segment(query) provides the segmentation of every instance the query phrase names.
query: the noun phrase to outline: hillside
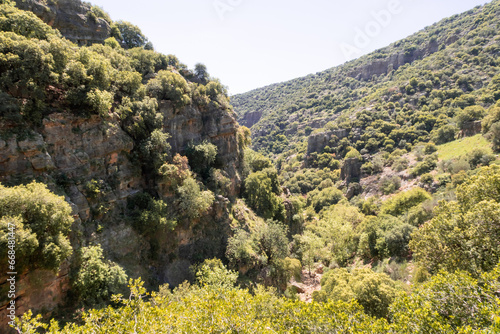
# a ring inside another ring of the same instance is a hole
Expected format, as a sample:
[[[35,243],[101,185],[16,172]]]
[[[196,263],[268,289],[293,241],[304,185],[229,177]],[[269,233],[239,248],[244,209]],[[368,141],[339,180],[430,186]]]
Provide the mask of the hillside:
[[[492,81],[498,73],[498,38],[499,4],[495,1],[487,5],[441,21],[405,39],[358,59],[328,70],[286,82],[265,87],[232,97],[231,102],[235,109],[240,123],[251,128],[256,149],[275,154],[292,150],[300,145],[312,131],[326,126],[347,129],[350,142],[360,151],[365,148],[368,152],[374,152],[386,146],[386,140],[404,140],[408,143],[430,140],[443,123],[453,125],[456,110],[471,105],[480,105],[487,108],[498,99],[498,77]],[[373,129],[371,133],[366,130],[370,125]],[[406,133],[403,139],[398,133]]]
[[[496,153],[500,152],[500,0],[442,21],[402,41],[337,68],[230,98],[221,82],[209,75],[203,63],[190,69],[175,56],[158,53],[139,28],[127,21],[112,21],[103,9],[77,0],[0,0],[0,307],[2,332],[41,333],[444,333],[499,332],[500,316],[500,162]]]

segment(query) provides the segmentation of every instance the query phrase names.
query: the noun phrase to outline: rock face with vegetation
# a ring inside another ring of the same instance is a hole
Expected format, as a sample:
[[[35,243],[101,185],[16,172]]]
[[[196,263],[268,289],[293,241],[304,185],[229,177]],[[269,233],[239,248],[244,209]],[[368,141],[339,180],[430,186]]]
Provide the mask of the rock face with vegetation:
[[[243,171],[243,148],[249,144],[249,135],[236,121],[223,86],[204,71],[190,71],[174,57],[159,54],[144,44],[126,48],[119,46],[133,44],[122,29],[120,43],[110,36],[110,26],[124,26],[93,17],[92,7],[77,1],[59,1],[54,3],[18,2],[21,8],[29,9],[74,42],[90,46],[79,47],[61,38],[59,32],[50,28],[31,13],[17,9],[10,3],[0,4],[2,54],[24,56],[1,59],[0,183],[9,187],[36,181],[44,183],[70,206],[65,214],[73,223],[63,237],[71,252],[60,256],[59,265],[48,268],[38,264],[43,255],[33,259],[33,266],[19,271],[18,310],[52,310],[57,306],[101,301],[125,286],[124,275],[146,279],[150,288],[164,282],[175,286],[192,277],[190,266],[207,258],[224,257],[232,217],[228,199],[240,196]],[[28,234],[36,223],[28,217],[18,223]],[[88,282],[102,279],[95,286],[98,298],[88,294]],[[16,215],[8,210],[0,214],[6,225]],[[95,270],[88,272],[86,262],[90,256],[97,261]],[[2,291],[8,284],[3,273],[0,279]],[[21,22],[31,22],[26,29],[19,29]],[[10,188],[2,188],[0,197],[7,195]],[[100,277],[87,278],[101,269]],[[2,311],[6,305],[2,294]]]
[[[59,30],[64,37],[80,45],[85,45],[95,43],[102,43],[106,39],[111,36],[111,28],[109,22],[102,18],[98,17],[92,12],[92,8],[89,4],[71,0],[53,0],[49,1],[27,0],[17,0],[16,5],[21,9],[31,11],[42,20],[55,29]]]
[[[500,232],[500,163],[495,153],[500,152],[500,36],[498,32],[500,5],[498,0],[442,21],[388,47],[337,68],[233,97],[234,112],[225,88],[201,63],[190,69],[173,56],[157,53],[138,27],[124,21],[113,22],[102,9],[79,1],[17,2],[21,10],[8,0],[0,0],[0,312],[5,312],[9,301],[7,275],[10,244],[16,240],[17,308],[26,315],[16,324],[18,332],[34,334],[36,329],[50,327],[40,317],[52,318],[49,333],[187,332],[299,333],[320,332],[402,333],[499,332]],[[1,318],[0,332],[6,330],[7,318]]]

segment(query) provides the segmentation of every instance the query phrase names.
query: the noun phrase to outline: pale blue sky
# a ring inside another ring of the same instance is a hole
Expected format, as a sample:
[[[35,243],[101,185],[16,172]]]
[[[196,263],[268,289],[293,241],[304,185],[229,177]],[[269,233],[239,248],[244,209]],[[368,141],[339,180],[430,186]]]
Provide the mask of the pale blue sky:
[[[443,18],[462,12],[490,1],[482,0],[355,0],[347,1],[325,0],[174,0],[92,0],[91,2],[104,8],[114,20],[127,20],[140,27],[145,35],[152,41],[157,51],[175,55],[192,69],[197,62],[205,63],[211,76],[217,77],[228,87],[231,94],[241,93],[273,83],[284,81],[330,68],[399,40]],[[357,31],[366,29],[373,37],[360,38],[356,41]],[[372,13],[386,11],[387,15],[377,22]],[[342,47],[350,52],[342,51]]]

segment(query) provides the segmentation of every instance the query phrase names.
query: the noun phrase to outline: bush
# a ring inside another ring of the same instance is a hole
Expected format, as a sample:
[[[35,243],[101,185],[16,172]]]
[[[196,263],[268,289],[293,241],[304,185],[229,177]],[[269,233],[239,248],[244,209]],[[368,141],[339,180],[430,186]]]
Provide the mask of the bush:
[[[39,268],[48,269],[56,272],[63,261],[71,255],[72,249],[68,237],[73,220],[71,207],[62,196],[55,196],[44,184],[33,182],[32,183],[11,188],[0,185],[0,217],[1,221],[0,256],[1,262],[0,267],[5,269],[8,263],[8,248],[7,231],[9,231],[9,224],[14,224],[18,230],[15,239],[19,242],[16,247],[16,252],[25,256],[17,258],[19,262],[16,266],[17,272],[22,272],[26,269],[31,270]]]
[[[457,201],[449,202],[441,202],[439,206],[435,211],[435,217],[413,233],[410,245],[416,260],[421,262],[430,273],[435,273],[442,269],[452,271],[458,269],[470,272],[475,276],[479,276],[481,272],[491,270],[500,260],[500,247],[497,241],[500,237],[500,177],[500,167],[495,166],[491,167],[484,167],[474,176],[456,189]]]
[[[438,160],[437,156],[433,155],[431,156],[427,156],[424,160],[424,161],[418,164],[412,169],[411,174],[414,177],[427,173],[428,173],[437,167],[437,160]]]
[[[130,215],[133,221],[133,227],[142,234],[152,236],[159,231],[163,230],[170,231],[176,227],[176,221],[166,218],[170,216],[167,205],[162,199],[155,199],[147,193],[139,193],[131,197],[127,198],[127,206],[131,213]]]
[[[381,214],[389,214],[395,216],[399,216],[408,212],[412,208],[429,199],[431,199],[431,195],[423,189],[419,188],[414,188],[414,189],[404,192],[398,194],[392,197],[383,203],[381,210]]]
[[[146,87],[147,90],[150,95],[158,100],[171,100],[176,108],[181,108],[191,103],[191,97],[190,99],[191,90],[186,80],[179,74],[169,71],[161,70],[154,79],[149,80]]]
[[[383,194],[387,195],[393,193],[398,190],[401,186],[401,178],[397,176],[393,176],[391,177],[387,176],[383,176],[380,181],[379,187]]]
[[[498,269],[491,274],[484,275],[479,282],[466,273],[462,272],[448,273],[442,272],[432,277],[427,283],[416,285],[411,294],[400,294],[391,306],[392,319],[396,332],[407,333],[411,332],[420,333],[429,333],[436,332],[436,328],[440,328],[440,332],[475,332],[490,331],[493,327],[493,318],[489,310],[497,307],[498,299],[495,295],[498,273]]]
[[[210,168],[213,167],[215,161],[217,156],[217,146],[207,141],[204,141],[198,145],[190,144],[186,151],[186,155],[188,158],[190,167],[193,171],[197,173],[205,179],[209,176]]]
[[[281,190],[277,179],[277,175],[273,169],[267,169],[250,174],[245,181],[245,192],[248,203],[258,214],[267,219],[275,218],[278,219],[283,219],[283,213],[284,209],[283,200],[278,195]]]
[[[424,152],[427,155],[429,155],[433,153],[437,152],[438,148],[437,147],[434,143],[430,142],[425,145]]]
[[[229,289],[234,288],[238,277],[238,273],[227,269],[219,259],[212,259],[210,260],[206,260],[201,264],[195,267],[194,270],[195,270],[196,282],[201,286],[218,289]]]
[[[158,173],[161,166],[165,163],[170,152],[171,147],[168,141],[170,135],[166,133],[159,129],[155,129],[148,138],[142,141],[139,148],[140,158],[142,163],[146,170],[152,170],[153,173]]]
[[[346,153],[345,158],[346,159],[348,159],[355,158],[359,160],[362,160],[362,157],[360,153],[356,149],[352,148]]]
[[[178,187],[177,192],[178,198],[177,205],[182,214],[191,219],[198,218],[202,215],[206,213],[214,201],[215,198],[213,193],[210,191],[202,191],[200,187],[196,181],[192,178],[186,178],[183,183],[182,186]]]
[[[80,249],[77,256],[76,265],[77,269],[72,280],[72,286],[80,302],[82,302],[86,305],[94,305],[108,302],[112,294],[116,294],[123,291],[127,280],[127,276],[124,270],[117,264],[104,258],[101,245],[85,247]]]
[[[409,253],[408,243],[414,227],[406,223],[395,217],[386,214],[382,214],[377,217],[368,219],[359,229],[361,233],[359,239],[358,254],[363,255],[365,259],[371,259],[376,258],[381,259],[389,257],[406,257]]]
[[[344,198],[342,191],[341,191],[335,187],[329,187],[317,192],[315,191],[309,193],[310,198],[309,201],[315,210],[317,212],[326,207],[337,204],[339,202]]]
[[[475,148],[474,150],[467,154],[467,159],[472,168],[476,168],[479,166],[489,166],[489,165],[492,161],[496,160],[496,157],[488,152],[486,149],[479,148]]]
[[[331,270],[324,275],[321,280],[322,289],[313,293],[314,300],[321,301],[325,301],[329,299],[333,301],[341,300],[344,301],[357,300],[363,307],[366,313],[378,317],[387,317],[389,313],[389,306],[397,296],[398,289],[394,281],[391,280],[388,275],[381,273],[375,273],[369,269],[354,269],[349,273],[346,268]]]
[[[440,127],[432,133],[432,141],[439,145],[455,140],[455,136],[457,131],[456,127],[448,124]]]

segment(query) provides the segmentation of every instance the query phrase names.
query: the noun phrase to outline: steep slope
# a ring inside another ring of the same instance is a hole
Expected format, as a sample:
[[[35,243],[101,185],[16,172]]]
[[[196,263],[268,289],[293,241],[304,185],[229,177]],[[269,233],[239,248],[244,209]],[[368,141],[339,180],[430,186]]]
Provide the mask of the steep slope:
[[[55,261],[60,264],[57,271],[45,267],[42,258],[37,259],[17,276],[16,306],[18,315],[27,310],[52,310],[59,306],[73,306],[86,300],[77,290],[76,276],[84,266],[79,259],[96,245],[102,248],[104,257],[101,264],[116,263],[131,277],[142,277],[151,288],[166,283],[175,286],[192,277],[190,266],[207,258],[223,258],[232,220],[230,202],[240,195],[242,179],[244,138],[222,85],[216,80],[189,70],[173,56],[166,56],[140,46],[127,50],[115,43],[100,45],[107,33],[101,35],[103,22],[82,28],[82,16],[90,7],[77,1],[51,3],[57,10],[53,23],[67,36],[81,44],[95,43],[87,47],[80,47],[68,41],[30,12],[17,9],[9,3],[0,4],[0,172],[0,181],[3,186],[23,185],[35,181],[46,184],[52,192],[62,196],[72,207],[73,224],[70,232],[57,237],[70,242],[74,255]],[[0,276],[0,290],[7,291],[9,283],[3,272]],[[35,234],[39,247],[57,247]],[[0,299],[0,311],[5,311],[8,302],[6,292]],[[39,15],[38,2],[22,3]],[[30,232],[30,224],[38,224],[28,218],[20,224]],[[5,199],[10,188],[1,188],[0,197]],[[40,205],[40,210],[50,212],[53,208]],[[2,232],[9,217],[2,217]],[[77,11],[70,14],[67,5]],[[4,317],[1,321],[2,326],[8,320]]]
[[[429,140],[433,131],[442,126],[441,122],[432,121],[419,126],[423,118],[436,118],[444,113],[453,118],[454,114],[450,107],[462,107],[461,100],[472,94],[475,101],[467,104],[480,104],[487,108],[498,98],[495,94],[497,88],[488,84],[498,72],[498,61],[499,49],[497,28],[500,17],[500,5],[497,0],[489,4],[443,20],[405,39],[338,67],[304,77],[254,90],[244,94],[233,96],[231,100],[241,124],[252,128],[254,148],[276,154],[293,149],[308,136],[312,130],[322,128],[329,122],[333,121],[332,126],[346,129],[351,143],[359,150],[365,148],[369,151],[383,147],[387,139],[396,141],[396,146],[400,145],[401,137],[395,135],[397,131],[414,132],[404,140],[409,143]],[[379,136],[367,135],[369,125],[377,132],[386,121],[394,129],[385,129]],[[372,145],[365,146],[372,137]]]

